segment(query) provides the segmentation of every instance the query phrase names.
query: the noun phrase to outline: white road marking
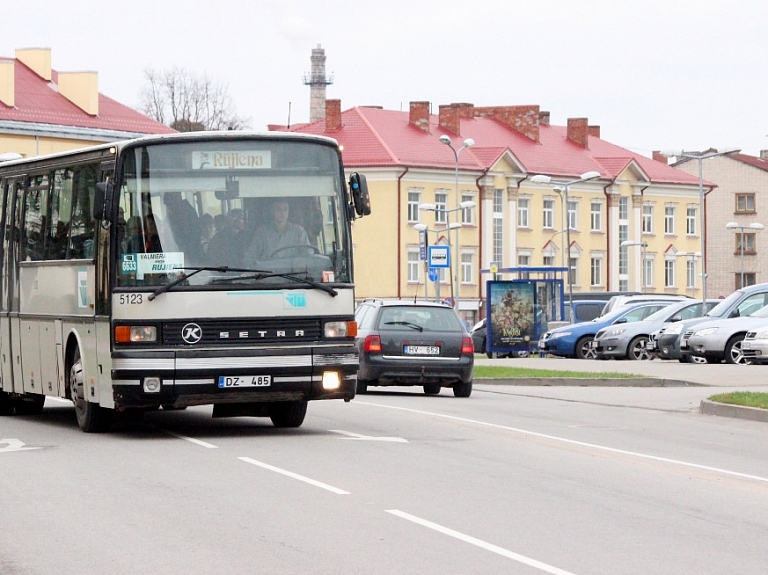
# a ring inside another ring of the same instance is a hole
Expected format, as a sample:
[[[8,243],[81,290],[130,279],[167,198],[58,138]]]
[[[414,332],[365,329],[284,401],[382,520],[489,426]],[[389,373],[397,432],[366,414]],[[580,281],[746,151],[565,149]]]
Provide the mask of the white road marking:
[[[210,449],[217,449],[219,446],[212,444],[196,439],[176,433],[175,432],[163,429],[158,429],[158,430],[171,436],[176,437],[203,447]]]
[[[486,422],[455,416],[403,407],[379,404],[356,400],[355,405],[365,405],[409,412],[422,415],[426,415],[510,431],[516,433],[582,447],[644,459],[711,472],[728,476],[768,483],[768,477],[759,476],[678,460],[588,443],[503,425]]]
[[[263,468],[307,483],[314,486],[327,490],[339,495],[348,495],[351,493],[332,486],[309,478],[262,462],[246,457],[239,457],[240,460]]]
[[[25,447],[25,443],[17,439],[13,438],[11,439],[0,439],[0,445],[6,444],[8,446],[0,448],[0,452],[8,452],[19,451],[34,450],[41,449],[41,447]]]
[[[409,443],[405,438],[397,437],[388,437],[384,436],[380,437],[376,436],[368,436],[342,430],[328,430],[331,432],[341,434],[347,436],[343,439],[363,440],[372,441],[390,442]]]
[[[398,510],[386,510],[386,512],[441,533],[484,549],[510,559],[553,575],[574,575],[573,573],[547,564],[542,562],[519,554],[503,548],[440,525],[420,518]]]

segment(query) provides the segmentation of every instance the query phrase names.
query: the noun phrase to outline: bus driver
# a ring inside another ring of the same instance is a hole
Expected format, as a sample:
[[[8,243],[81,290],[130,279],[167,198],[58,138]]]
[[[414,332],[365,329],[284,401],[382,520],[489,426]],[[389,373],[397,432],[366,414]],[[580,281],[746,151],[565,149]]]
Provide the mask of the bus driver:
[[[290,209],[288,201],[284,199],[276,199],[270,204],[269,211],[271,221],[256,228],[253,239],[245,254],[245,267],[258,267],[258,261],[274,258],[300,256],[311,253],[311,248],[306,231],[299,225],[288,221]]]

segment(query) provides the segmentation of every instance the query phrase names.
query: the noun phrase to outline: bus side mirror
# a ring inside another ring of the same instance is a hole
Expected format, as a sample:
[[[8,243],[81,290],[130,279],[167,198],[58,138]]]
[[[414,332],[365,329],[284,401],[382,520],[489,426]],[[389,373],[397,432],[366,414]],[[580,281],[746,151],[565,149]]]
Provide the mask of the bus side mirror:
[[[109,214],[111,214],[113,186],[110,182],[98,182],[96,186],[93,205],[93,218],[97,220],[104,220],[109,219]]]
[[[354,171],[350,176],[349,184],[355,211],[358,216],[363,216],[370,215],[371,211],[370,200],[369,193],[365,176]]]

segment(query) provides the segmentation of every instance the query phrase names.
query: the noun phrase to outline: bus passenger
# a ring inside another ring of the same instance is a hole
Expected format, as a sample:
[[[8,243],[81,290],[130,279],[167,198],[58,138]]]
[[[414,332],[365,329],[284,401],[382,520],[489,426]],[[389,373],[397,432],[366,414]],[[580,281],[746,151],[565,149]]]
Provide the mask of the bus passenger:
[[[289,202],[285,199],[275,199],[269,207],[270,222],[257,227],[254,233],[254,237],[245,254],[245,263],[247,267],[257,267],[260,260],[306,255],[311,253],[311,248],[306,231],[299,225],[288,221],[290,209]]]
[[[228,212],[221,227],[212,238],[209,245],[206,258],[208,265],[216,266],[243,267],[244,239],[244,220],[243,211],[237,207]]]

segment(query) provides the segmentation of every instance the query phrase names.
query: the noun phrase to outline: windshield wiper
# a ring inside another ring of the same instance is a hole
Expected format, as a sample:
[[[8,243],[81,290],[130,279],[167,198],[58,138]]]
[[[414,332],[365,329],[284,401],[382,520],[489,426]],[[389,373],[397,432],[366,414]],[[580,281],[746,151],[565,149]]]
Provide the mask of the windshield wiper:
[[[384,322],[386,326],[387,325],[401,325],[406,326],[419,331],[423,331],[423,327],[417,324],[409,322],[403,321],[392,321],[388,322]]]
[[[309,272],[303,271],[304,272],[283,273],[267,271],[229,268],[229,271],[250,272],[259,272],[252,275],[239,276],[231,278],[218,278],[215,283],[232,281],[255,280],[259,280],[268,278],[279,277],[302,283],[325,292],[334,297],[338,295],[338,291],[331,287],[295,274],[306,274]]]
[[[260,272],[262,270],[240,270],[228,267],[229,266],[221,266],[217,267],[186,267],[174,268],[181,270],[193,270],[188,274],[183,274],[175,280],[165,285],[160,287],[148,296],[148,300],[152,301],[158,296],[168,291],[174,287],[180,284],[189,278],[203,271],[213,271],[223,273],[230,271],[245,271],[252,272],[256,271]]]

